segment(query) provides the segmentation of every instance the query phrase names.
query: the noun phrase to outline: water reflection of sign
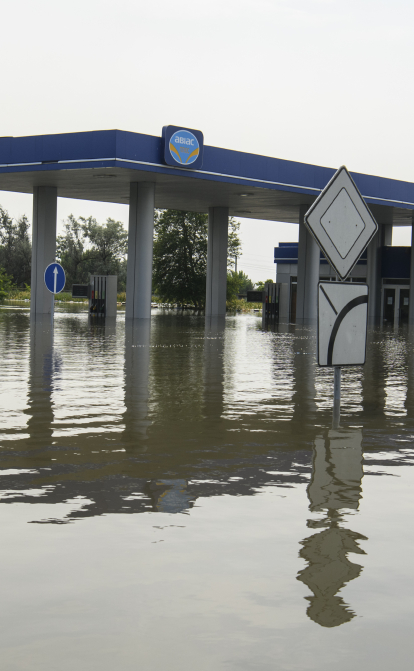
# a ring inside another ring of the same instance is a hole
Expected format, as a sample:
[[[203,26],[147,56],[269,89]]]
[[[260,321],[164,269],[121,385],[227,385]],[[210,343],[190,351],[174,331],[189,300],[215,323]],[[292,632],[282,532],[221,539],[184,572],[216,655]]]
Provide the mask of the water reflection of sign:
[[[365,554],[358,544],[359,540],[366,540],[365,536],[341,526],[343,513],[350,510],[357,510],[361,496],[362,464],[362,435],[360,431],[330,431],[326,439],[320,438],[315,441],[312,478],[308,488],[309,508],[311,512],[322,513],[325,517],[308,521],[309,527],[323,530],[303,540],[300,555],[307,563],[306,568],[299,572],[298,579],[309,587],[314,596],[305,597],[309,604],[307,611],[308,617],[318,624],[325,627],[335,627],[350,621],[356,615],[337,593],[348,582],[358,577],[363,567],[348,560],[347,553]]]
[[[365,364],[368,292],[368,286],[364,284],[328,282],[320,282],[318,286],[318,362],[320,366],[335,366],[360,365]]]
[[[163,128],[164,152],[164,159],[167,164],[177,167],[196,169],[201,168],[203,157],[203,134],[199,131],[192,129],[186,129],[173,126],[167,126]]]

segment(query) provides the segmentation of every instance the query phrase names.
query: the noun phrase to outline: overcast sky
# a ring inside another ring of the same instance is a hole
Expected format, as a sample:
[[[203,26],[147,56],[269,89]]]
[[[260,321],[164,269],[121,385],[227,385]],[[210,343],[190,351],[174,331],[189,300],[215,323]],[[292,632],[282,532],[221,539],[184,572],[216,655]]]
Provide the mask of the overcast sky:
[[[414,4],[400,0],[211,0],[141,1],[75,0],[65,3],[48,0],[3,0],[0,135],[28,135],[116,128],[160,136],[163,124],[175,124],[203,130],[206,144],[337,168],[344,163],[352,171],[414,181],[414,163],[412,159],[412,40],[414,20]],[[243,220],[241,228],[244,254],[238,266],[255,280],[271,276],[273,248],[280,240],[297,240],[297,226]],[[102,222],[108,215],[127,222],[127,207],[59,199],[58,222],[70,213],[96,216]],[[31,197],[0,192],[0,202],[14,217],[25,211],[31,219]],[[409,230],[394,235],[394,242],[409,244]]]

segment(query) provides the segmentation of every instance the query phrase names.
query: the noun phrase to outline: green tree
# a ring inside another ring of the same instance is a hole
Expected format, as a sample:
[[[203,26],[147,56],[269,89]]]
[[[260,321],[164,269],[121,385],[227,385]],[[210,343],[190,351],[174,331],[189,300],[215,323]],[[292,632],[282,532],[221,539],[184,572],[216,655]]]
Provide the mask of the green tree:
[[[207,234],[207,216],[203,214],[174,210],[165,210],[156,213],[153,260],[153,289],[163,301],[182,304],[191,303],[198,309],[204,306],[206,286]]]
[[[273,279],[267,279],[267,280],[256,283],[255,288],[258,291],[263,291],[266,283],[272,284],[273,283]]]
[[[235,262],[235,257],[239,258],[242,254],[241,247],[241,242],[238,234],[240,227],[240,222],[237,222],[232,216],[229,219],[228,248],[228,267],[232,267]]]
[[[30,284],[31,272],[31,243],[28,232],[29,224],[27,217],[24,215],[14,221],[9,215],[7,211],[0,206],[0,265],[11,278],[15,284],[20,285],[26,283]]]
[[[253,284],[249,277],[242,271],[237,272],[233,271],[227,272],[227,300],[231,301],[237,298],[238,294],[242,294],[248,291],[253,289]]]
[[[204,307],[206,287],[207,247],[208,216],[204,214],[174,210],[164,210],[156,213],[155,224],[153,266],[153,289],[163,301],[172,303],[187,304],[192,304],[198,309]],[[228,268],[234,264],[234,256],[241,256],[241,244],[238,235],[240,224],[230,217],[229,223]]]
[[[7,275],[3,268],[0,268],[0,303],[3,303],[5,299],[8,295],[10,291],[13,287],[13,279],[11,276]]]
[[[57,242],[56,255],[58,260],[62,265],[65,271],[67,287],[71,287],[74,283],[85,283],[88,279],[88,274],[87,261],[85,255],[85,237],[81,221],[77,220],[71,213],[65,223],[65,234],[57,237]]]
[[[238,271],[238,275],[240,279],[240,286],[239,293],[245,293],[254,289],[254,285],[252,281],[243,271]]]
[[[89,261],[94,265],[94,273],[99,274],[118,274],[118,272],[127,252],[127,246],[128,234],[123,226],[122,222],[108,218],[105,224],[101,225],[92,217],[85,219],[81,217],[82,227],[85,238],[89,241],[88,249],[86,253]]]
[[[236,299],[238,294],[240,291],[240,283],[241,285],[240,279],[238,275],[235,271],[231,271],[227,273],[227,288],[226,295],[227,301],[232,301]]]
[[[65,224],[65,234],[57,238],[57,257],[64,268],[66,273],[66,284],[69,289],[73,283],[80,283],[87,282],[89,274],[118,275],[118,290],[125,290],[126,278],[126,271],[127,233],[123,226],[122,222],[108,218],[105,224],[101,225],[92,217],[85,218],[81,216],[77,219],[71,214]]]

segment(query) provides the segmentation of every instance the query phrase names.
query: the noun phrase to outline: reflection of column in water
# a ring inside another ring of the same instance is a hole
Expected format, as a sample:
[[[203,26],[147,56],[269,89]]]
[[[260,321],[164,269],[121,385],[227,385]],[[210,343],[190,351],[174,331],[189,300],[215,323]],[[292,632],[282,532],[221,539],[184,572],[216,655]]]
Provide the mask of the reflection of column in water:
[[[322,438],[315,441],[312,478],[308,490],[311,512],[325,512],[325,518],[317,521],[309,520],[308,526],[315,528],[328,528],[302,541],[303,547],[299,555],[308,562],[308,566],[298,574],[298,579],[307,585],[315,596],[306,598],[310,603],[307,613],[311,619],[322,626],[333,627],[349,621],[354,617],[354,613],[336,593],[349,581],[359,576],[362,567],[349,561],[346,553],[366,554],[356,543],[367,538],[359,534],[339,526],[343,510],[357,510],[361,496],[362,464],[362,432],[340,431],[331,430],[325,442]]]
[[[224,373],[224,343],[225,321],[225,317],[206,317],[205,324],[204,367],[204,414],[207,419],[212,420],[219,421],[223,413]]]
[[[313,427],[315,423],[316,406],[315,399],[316,394],[315,387],[315,377],[316,361],[315,357],[316,345],[316,333],[314,328],[296,325],[293,341],[293,366],[294,388],[292,400],[294,406],[294,410],[292,420],[297,430],[306,425]]]
[[[412,326],[408,329],[407,338],[405,342],[406,352],[406,357],[407,385],[407,389],[405,401],[406,417],[412,419],[414,418],[414,329]]]
[[[366,362],[363,369],[362,385],[363,407],[365,414],[375,421],[384,417],[385,395],[385,372],[383,350],[380,341],[383,340],[383,335],[377,329],[369,328],[367,334],[367,351]]]
[[[105,320],[104,324],[104,328],[105,338],[108,338],[112,336],[115,336],[116,332],[116,318],[114,317],[106,317]]]
[[[53,425],[52,427],[54,417],[52,403],[52,393],[60,377],[61,359],[54,351],[53,344],[53,328],[51,324],[50,315],[40,316],[32,320],[30,327],[30,370],[28,390],[28,409],[24,411],[29,415],[28,430],[31,445],[37,445],[41,447],[48,447],[52,444]]]
[[[125,324],[125,403],[126,409],[124,415],[125,428],[124,433],[124,439],[127,447],[146,448],[145,444],[148,428],[151,423],[148,417],[149,393],[150,338],[151,328],[150,320],[144,319],[126,320]]]
[[[385,416],[406,416],[406,411],[405,404],[407,392],[407,342],[402,333],[392,333],[388,332],[381,345],[383,353],[385,380],[385,395],[384,412]]]

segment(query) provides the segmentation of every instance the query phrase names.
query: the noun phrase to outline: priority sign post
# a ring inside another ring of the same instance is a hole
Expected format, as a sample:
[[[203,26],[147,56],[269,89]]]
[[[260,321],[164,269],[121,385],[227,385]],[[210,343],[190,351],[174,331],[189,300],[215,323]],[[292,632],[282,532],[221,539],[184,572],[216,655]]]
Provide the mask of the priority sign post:
[[[62,266],[58,263],[54,262],[54,263],[48,265],[45,271],[44,275],[44,279],[46,287],[52,295],[52,299],[51,318],[53,322],[54,306],[54,295],[60,293],[64,289],[66,280],[64,270]]]
[[[320,366],[334,366],[334,425],[339,424],[341,385],[341,366],[363,365],[365,361],[368,295],[368,285],[344,282],[377,231],[378,226],[351,176],[344,165],[336,173],[305,215],[305,224],[325,256],[343,282],[320,282],[318,286],[318,332],[317,359]]]

